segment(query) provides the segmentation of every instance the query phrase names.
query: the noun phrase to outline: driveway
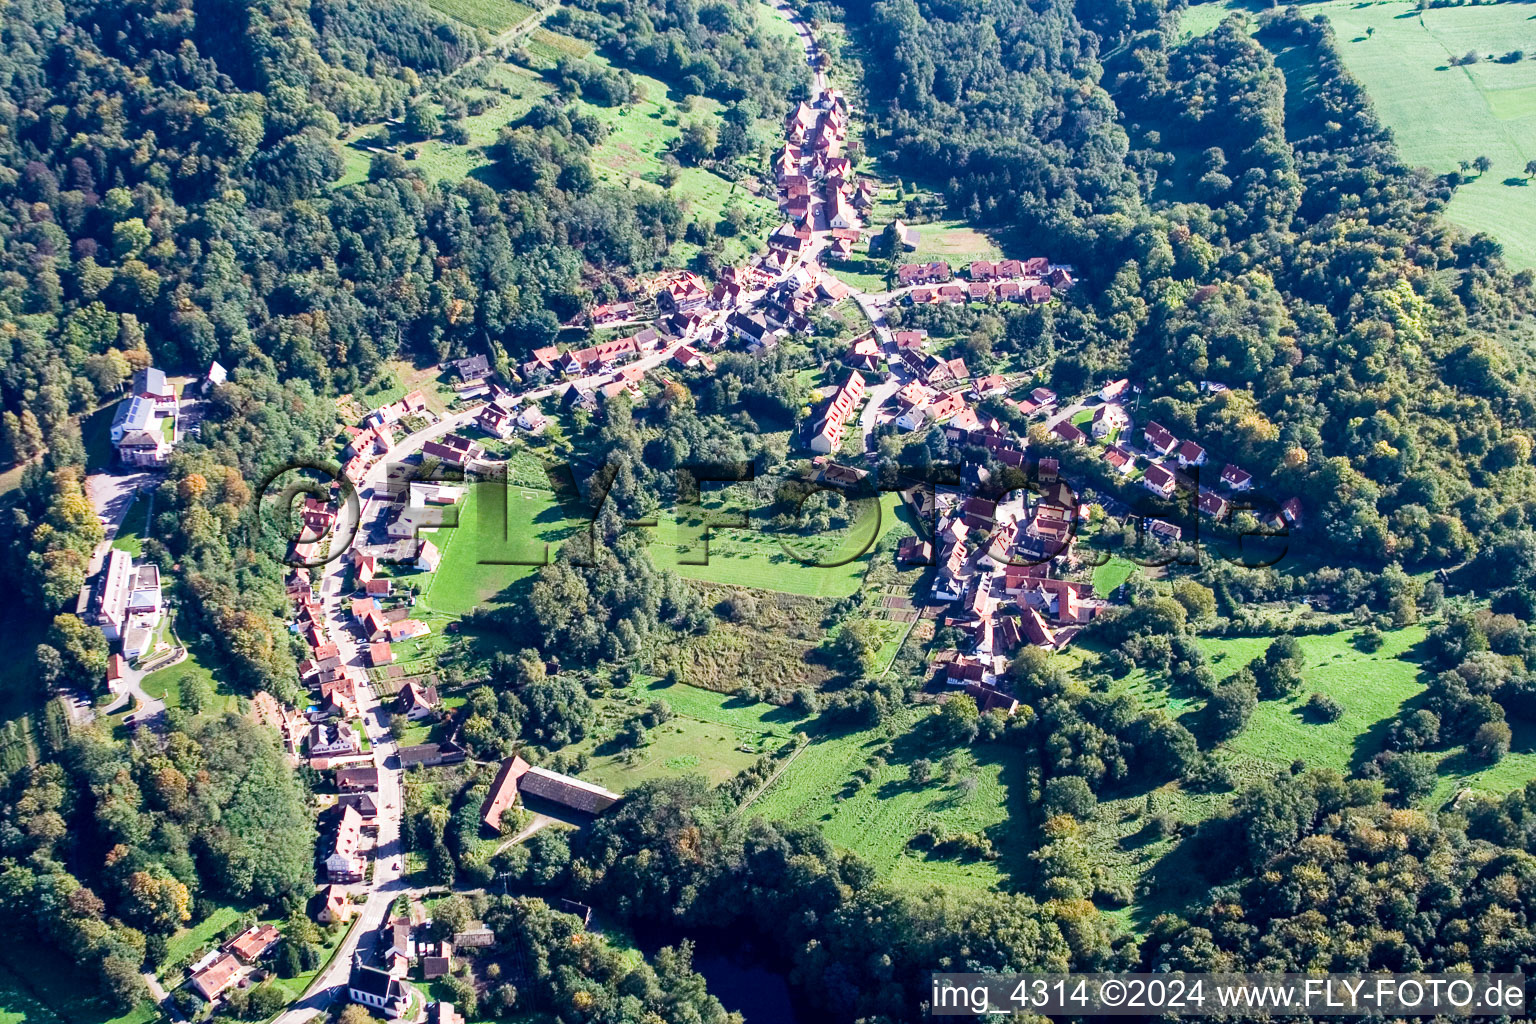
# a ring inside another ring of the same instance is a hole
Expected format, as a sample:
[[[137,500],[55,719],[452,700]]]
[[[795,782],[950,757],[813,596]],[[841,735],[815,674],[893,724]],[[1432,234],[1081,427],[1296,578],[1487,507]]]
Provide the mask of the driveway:
[[[86,477],[86,492],[96,514],[105,519],[106,541],[108,545],[116,536],[119,528],[138,491],[158,486],[162,473],[148,470],[123,468],[115,471],[93,473]]]

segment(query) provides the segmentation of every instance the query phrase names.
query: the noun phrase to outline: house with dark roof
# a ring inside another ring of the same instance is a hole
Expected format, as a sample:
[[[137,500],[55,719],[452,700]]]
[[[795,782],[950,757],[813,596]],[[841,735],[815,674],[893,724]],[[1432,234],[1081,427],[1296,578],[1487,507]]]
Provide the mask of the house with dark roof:
[[[437,689],[433,684],[424,686],[413,680],[404,685],[397,696],[394,706],[396,711],[412,720],[418,720],[432,715],[441,703]]]
[[[398,752],[401,768],[406,769],[414,767],[430,767],[463,762],[467,756],[466,750],[451,742],[446,741],[441,743],[431,743],[402,747]]]
[[[1198,466],[1205,464],[1207,457],[1206,451],[1199,445],[1192,441],[1186,440],[1180,444],[1176,454],[1177,461],[1181,467]]]
[[[1165,498],[1171,496],[1176,488],[1177,482],[1174,474],[1159,464],[1154,464],[1148,467],[1142,479],[1143,486],[1148,490]]]
[[[422,445],[423,457],[435,458],[460,469],[484,455],[484,447],[472,439],[455,434],[449,434],[439,440],[429,440]]]
[[[1161,455],[1168,455],[1178,446],[1179,442],[1169,430],[1155,421],[1150,421],[1143,430],[1144,441],[1147,447]]]
[[[1224,466],[1220,476],[1221,483],[1234,492],[1244,492],[1252,487],[1252,475],[1248,472],[1233,464],[1229,463]]]
[[[353,1002],[361,1004],[389,1019],[396,1019],[404,1016],[410,1006],[410,998],[404,982],[387,971],[354,962],[348,982],[348,997]]]

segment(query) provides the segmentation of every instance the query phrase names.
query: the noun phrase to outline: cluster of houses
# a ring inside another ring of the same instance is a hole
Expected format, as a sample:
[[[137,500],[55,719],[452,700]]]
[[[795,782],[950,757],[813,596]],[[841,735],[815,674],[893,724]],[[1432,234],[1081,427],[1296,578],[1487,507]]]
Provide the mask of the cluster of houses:
[[[232,988],[249,985],[253,975],[262,970],[261,964],[271,957],[283,937],[274,925],[268,923],[251,926],[189,966],[189,985],[211,1005]]]
[[[163,597],[159,568],[152,562],[137,564],[128,552],[115,548],[106,550],[100,569],[82,587],[77,597],[76,613],[86,624],[98,627],[108,641],[121,641],[120,654],[114,653],[109,661],[109,685],[122,675],[123,662],[137,660],[150,652],[155,632],[163,613]]]
[[[816,207],[821,206],[827,227],[833,232],[833,252],[848,255],[854,242],[858,240],[861,213],[867,214],[873,203],[874,185],[866,179],[853,180],[850,160],[845,152],[848,117],[847,101],[838,89],[825,89],[811,101],[801,102],[786,117],[784,146],[774,157],[781,209],[792,227],[809,229],[815,225]]]
[[[418,901],[412,899],[409,914],[387,916],[381,925],[374,942],[371,963],[360,953],[354,955],[347,986],[348,1000],[368,1007],[375,1015],[395,1021],[412,1013],[412,986],[407,983],[413,972],[420,981],[429,982],[448,976],[454,967],[455,956],[462,951],[490,947],[496,943],[495,933],[482,922],[471,922],[451,936],[440,935]],[[463,1024],[464,1019],[450,1002],[438,1001],[427,1006],[424,1019],[430,1024]]]
[[[1009,658],[1023,645],[1054,649],[1064,646],[1107,603],[1096,596],[1090,583],[1066,580],[1053,575],[1053,566],[1069,556],[1074,536],[1073,523],[1087,512],[1071,504],[1071,490],[1055,480],[1053,460],[1043,459],[1039,468],[1042,480],[1051,478],[1038,496],[1015,490],[997,500],[957,490],[942,490],[935,495],[936,532],[934,544],[909,536],[898,547],[898,559],[911,564],[936,564],[931,597],[953,606],[943,620],[968,638],[966,649],[946,652],[938,659],[949,684],[967,688],[984,707],[1001,706],[1012,712],[1012,699],[1002,678]],[[981,430],[997,435],[1001,432],[994,422]]]
[[[902,265],[897,268],[898,286],[912,288],[905,300],[912,304],[990,302],[1042,303],[1050,300],[1055,293],[1070,288],[1074,282],[1071,266],[1051,264],[1044,256],[1022,260],[973,261],[967,269],[968,282],[956,282],[950,264],[943,261]]]

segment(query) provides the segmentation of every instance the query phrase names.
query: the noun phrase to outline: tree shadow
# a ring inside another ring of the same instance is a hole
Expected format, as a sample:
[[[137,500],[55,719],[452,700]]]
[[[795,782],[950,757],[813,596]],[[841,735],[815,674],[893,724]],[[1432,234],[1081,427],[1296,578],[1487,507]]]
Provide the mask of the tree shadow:
[[[1530,183],[1529,179],[1522,177],[1512,176],[1503,180],[1502,184],[1511,187],[1527,187]]]

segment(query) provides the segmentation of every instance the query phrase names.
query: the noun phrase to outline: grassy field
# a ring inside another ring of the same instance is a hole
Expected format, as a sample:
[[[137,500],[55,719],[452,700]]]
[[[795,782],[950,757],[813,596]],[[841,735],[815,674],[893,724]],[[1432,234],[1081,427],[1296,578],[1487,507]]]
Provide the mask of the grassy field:
[[[1536,68],[1529,8],[1523,4],[1496,3],[1434,8],[1420,12],[1411,0],[1376,2],[1335,0],[1306,6],[1307,15],[1322,14],[1332,22],[1346,67],[1364,84],[1382,121],[1392,129],[1404,161],[1443,174],[1483,154],[1492,160],[1492,169],[1459,188],[1447,209],[1447,219],[1470,230],[1488,232],[1504,243],[1506,258],[1514,267],[1536,267],[1536,186],[1525,183],[1524,165],[1536,156]],[[1212,29],[1235,4],[1225,2],[1191,6],[1181,26],[1184,33],[1197,34]],[[1473,51],[1480,59],[1474,64],[1452,67],[1451,60]],[[1526,59],[1505,64],[1496,59],[1516,49],[1526,51]]]
[[[1299,637],[1306,658],[1302,686],[1288,699],[1260,701],[1246,729],[1228,745],[1240,762],[1262,762],[1252,766],[1258,772],[1299,759],[1346,773],[1380,750],[1385,723],[1422,690],[1418,664],[1404,656],[1425,637],[1426,629],[1417,626],[1386,633],[1386,645],[1374,653],[1364,653],[1352,644],[1355,632]],[[1223,678],[1239,670],[1270,645],[1268,637],[1202,640],[1216,677]],[[1301,709],[1311,692],[1325,693],[1343,704],[1344,714],[1335,722],[1313,722]]]
[[[1092,581],[1095,592],[1099,597],[1106,597],[1131,577],[1138,569],[1135,563],[1118,556],[1113,556],[1107,561],[1093,570]]]
[[[456,181],[473,174],[495,184],[497,176],[488,151],[503,127],[518,120],[553,89],[541,75],[563,58],[586,59],[605,66],[610,62],[585,41],[537,25],[519,41],[530,67],[504,61],[488,67],[486,85],[464,87],[466,100],[490,101],[486,111],[464,119],[469,142],[456,146],[439,139],[412,142],[396,147],[411,160],[412,166],[430,180]],[[700,119],[718,123],[721,107],[716,100],[696,96],[686,112],[681,99],[657,78],[635,73],[645,97],[635,104],[609,108],[578,100],[573,106],[602,120],[612,133],[593,151],[593,165],[600,182],[621,187],[661,189],[665,154],[679,137],[686,122]],[[691,218],[718,225],[728,207],[739,206],[747,215],[748,229],[739,236],[725,238],[725,260],[737,262],[759,247],[759,241],[778,214],[772,196],[763,198],[711,170],[699,167],[682,167],[666,191],[684,204]],[[511,26],[532,10],[505,0],[442,0],[441,10],[475,25],[490,17]],[[366,180],[371,156],[367,147],[375,145],[383,125],[371,124],[354,129],[345,139],[346,168],[338,186]],[[680,242],[672,256],[684,263],[697,253],[697,246]],[[767,142],[769,125],[760,124],[756,133]],[[503,8],[525,12],[515,18],[503,12]]]
[[[995,888],[1022,866],[1028,829],[1015,803],[1010,822],[1010,797],[1023,784],[1024,766],[1020,749],[1006,744],[980,745],[972,750],[973,760],[958,769],[957,778],[974,778],[974,789],[942,779],[936,767],[933,780],[919,786],[909,781],[909,765],[920,757],[938,763],[948,751],[927,747],[915,725],[927,711],[908,708],[887,728],[816,736],[747,813],[769,819],[817,825],[836,846],[853,851],[872,865],[881,877],[903,887],[935,885],[956,889]],[[955,832],[981,832],[991,840],[999,855],[995,860],[964,861],[924,855],[908,844],[915,834],[933,827]],[[872,779],[860,786],[851,783],[858,770],[871,767]]]
[[[475,27],[483,28],[493,33],[503,32],[534,13],[534,9],[512,0],[430,0],[430,6],[438,12]]]
[[[1484,154],[1492,160],[1492,169],[1459,189],[1446,210],[1448,219],[1470,230],[1490,232],[1504,243],[1509,263],[1519,267],[1536,267],[1536,186],[1528,185],[1523,167],[1536,156],[1536,60],[1530,59],[1536,38],[1526,4],[1491,4],[1417,11],[1411,2],[1362,4],[1346,0],[1318,6],[1333,24],[1346,65],[1368,90],[1382,120],[1392,128],[1405,161],[1443,173]],[[1494,59],[1514,50],[1525,50],[1528,59],[1506,64]],[[1453,67],[1449,61],[1474,51],[1481,59],[1475,64]]]
[[[167,955],[164,962],[167,966],[175,965],[201,951],[205,951],[217,942],[223,930],[236,922],[244,912],[241,908],[225,905],[217,908],[209,916],[189,927],[180,929],[167,940]],[[174,974],[166,980],[173,981],[180,980]]]
[[[460,528],[432,531],[432,538],[443,556],[423,594],[430,609],[452,616],[462,615],[483,604],[494,603],[498,596],[536,569],[536,564],[481,564],[488,559],[515,559],[531,563],[543,560],[547,544],[551,559],[555,548],[578,524],[566,518],[551,490],[508,489],[504,519],[495,484],[470,487],[460,512]]]
[[[77,977],[68,964],[59,962],[59,956],[34,943],[11,942],[0,956],[0,1024],[146,1024],[161,1017],[154,1005],[146,999],[125,1014],[114,1015],[85,994],[96,991],[95,981]]]
[[[646,95],[639,103],[622,107],[602,107],[583,102],[579,106],[608,125],[611,133],[594,151],[594,166],[600,181],[623,187],[659,187],[665,166],[663,157],[681,135],[684,124],[701,119],[718,124],[721,108],[719,102],[706,97],[695,97],[690,111],[683,111],[678,100],[661,80],[635,73]],[[682,201],[690,218],[718,225],[728,207],[737,206],[747,214],[748,230],[741,236],[726,239],[726,261],[734,263],[757,249],[766,230],[777,220],[777,207],[772,197],[760,197],[710,170],[699,167],[681,167],[667,192]],[[680,246],[676,255],[684,261],[692,255],[686,244]],[[594,55],[589,59],[607,66],[608,60]]]
[[[136,497],[125,515],[111,546],[128,552],[136,559],[142,555],[143,541],[147,533],[150,500],[146,497]]]
[[[762,755],[776,751],[792,738],[796,716],[787,709],[683,685],[654,681],[612,691],[597,702],[592,735],[565,750],[589,754],[590,766],[581,772],[582,777],[620,792],[652,779],[698,773],[716,785],[750,766]],[[610,738],[624,721],[656,699],[665,700],[676,717],[650,731],[648,743],[632,751],[617,749]]]
[[[209,714],[235,710],[238,702],[235,693],[218,681],[211,669],[199,659],[195,650],[189,649],[188,658],[180,663],[147,675],[140,685],[152,697],[164,699],[170,708],[180,707],[182,687],[186,680],[200,678],[208,684],[215,696]]]
[[[751,529],[713,529],[710,534],[707,564],[689,564],[705,557],[701,548],[695,546],[683,551],[676,516],[669,512],[658,516],[658,527],[649,551],[658,566],[672,569],[687,579],[813,596],[844,597],[856,591],[874,555],[874,541],[900,525],[898,496],[889,492],[881,496],[879,516],[875,516],[872,504],[849,529],[830,536],[805,538],[768,532],[755,518]],[[706,500],[705,508],[716,514],[724,514],[721,502]]]

